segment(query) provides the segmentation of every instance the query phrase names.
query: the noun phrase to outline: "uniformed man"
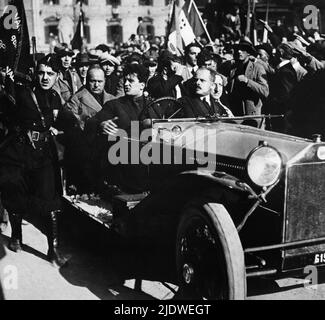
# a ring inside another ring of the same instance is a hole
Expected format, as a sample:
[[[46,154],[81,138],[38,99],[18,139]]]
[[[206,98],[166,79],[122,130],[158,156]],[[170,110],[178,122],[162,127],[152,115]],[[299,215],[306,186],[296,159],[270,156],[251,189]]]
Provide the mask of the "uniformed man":
[[[57,155],[52,138],[58,131],[54,128],[55,119],[62,107],[59,95],[53,90],[58,74],[60,65],[56,56],[51,54],[38,61],[35,77],[35,85],[30,87],[17,85],[16,92],[16,104],[14,105],[4,99],[0,104],[9,132],[0,154],[0,187],[2,202],[8,212],[12,230],[9,249],[15,252],[22,251],[22,217],[27,214],[32,214],[34,219],[36,214],[40,214],[43,228],[48,240],[48,259],[56,266],[63,266],[67,261],[59,252],[58,245],[57,214],[61,207],[59,191],[59,180],[56,175],[56,163]]]
[[[57,56],[60,60],[60,67],[59,71],[58,78],[53,89],[58,92],[61,98],[62,105],[63,104],[71,99],[70,98],[82,87],[82,84],[79,76],[75,69],[71,67],[74,54],[74,52],[69,48],[67,44],[61,44],[61,46],[55,48],[55,53],[56,51]]]

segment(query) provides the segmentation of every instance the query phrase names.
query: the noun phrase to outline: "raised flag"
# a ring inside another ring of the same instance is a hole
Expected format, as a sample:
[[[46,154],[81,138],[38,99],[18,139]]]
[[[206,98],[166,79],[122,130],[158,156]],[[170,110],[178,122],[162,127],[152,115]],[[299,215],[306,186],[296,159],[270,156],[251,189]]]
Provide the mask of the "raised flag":
[[[195,36],[198,37],[202,36],[206,31],[205,32],[204,24],[201,17],[200,13],[194,1],[192,0],[187,0],[189,1],[185,1],[185,3],[183,7],[183,10],[187,17],[189,23]]]
[[[83,47],[85,34],[84,27],[84,13],[81,5],[80,11],[78,24],[73,38],[71,41],[72,50],[73,49],[78,49],[79,51],[83,51]]]
[[[206,33],[210,42],[211,42],[211,39],[202,20],[200,13],[194,1],[195,0],[178,0],[180,1],[174,0],[173,3],[169,32],[168,33],[168,49],[176,54],[183,53],[184,47],[193,42],[194,42],[197,37],[201,36]]]
[[[30,43],[25,11],[23,0],[10,0],[8,4],[4,9],[2,16],[0,18],[0,57],[1,65],[6,69],[5,91],[10,100],[15,104],[15,84],[17,80],[28,79],[29,68],[33,65],[30,56]]]

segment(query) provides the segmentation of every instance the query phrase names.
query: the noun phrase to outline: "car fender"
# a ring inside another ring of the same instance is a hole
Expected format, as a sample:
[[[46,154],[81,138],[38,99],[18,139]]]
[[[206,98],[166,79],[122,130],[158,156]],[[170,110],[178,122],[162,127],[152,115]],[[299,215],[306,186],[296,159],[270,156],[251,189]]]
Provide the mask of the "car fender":
[[[248,198],[250,187],[236,178],[221,172],[208,173],[203,171],[196,170],[194,171],[187,171],[180,174],[171,179],[157,190],[153,190],[149,195],[131,210],[129,215],[123,217],[123,228],[126,228],[124,234],[129,236],[144,235],[144,233],[153,234],[161,231],[165,227],[168,229],[176,227],[179,219],[182,208],[189,202],[195,198],[199,198],[210,203],[231,204],[236,204],[240,201]],[[154,225],[154,228],[148,226]]]

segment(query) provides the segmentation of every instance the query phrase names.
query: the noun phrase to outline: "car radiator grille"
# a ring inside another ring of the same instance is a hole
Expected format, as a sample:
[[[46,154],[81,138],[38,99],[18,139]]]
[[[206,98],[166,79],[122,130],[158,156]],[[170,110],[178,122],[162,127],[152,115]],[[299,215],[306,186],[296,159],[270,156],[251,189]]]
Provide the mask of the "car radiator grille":
[[[313,239],[319,238],[325,236],[325,163],[315,163],[311,164],[299,164],[289,167],[287,172],[286,191],[284,237],[284,242],[289,242]],[[316,245],[287,250],[284,250],[285,257],[308,254],[316,252],[325,252],[325,244]]]

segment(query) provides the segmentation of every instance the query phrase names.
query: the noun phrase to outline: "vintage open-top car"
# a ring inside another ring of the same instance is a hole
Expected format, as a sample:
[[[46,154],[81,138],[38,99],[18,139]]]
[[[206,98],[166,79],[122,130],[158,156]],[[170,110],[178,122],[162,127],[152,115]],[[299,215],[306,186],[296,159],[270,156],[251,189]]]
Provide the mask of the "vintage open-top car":
[[[151,147],[153,159],[156,151],[156,163],[146,164],[149,179],[152,183],[149,192],[138,195],[118,195],[112,199],[112,219],[105,224],[126,237],[146,237],[174,243],[179,286],[193,297],[212,299],[244,299],[246,295],[246,282],[248,278],[264,276],[281,277],[289,272],[303,273],[303,269],[308,265],[321,266],[325,264],[325,146],[318,135],[310,140],[264,130],[243,124],[255,120],[265,120],[263,117],[182,119],[153,119],[149,123],[151,138],[145,141],[138,139],[139,144]],[[134,137],[129,141],[134,143]]]

